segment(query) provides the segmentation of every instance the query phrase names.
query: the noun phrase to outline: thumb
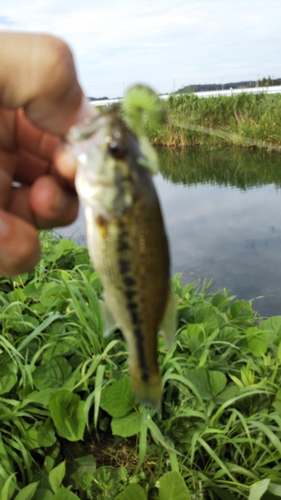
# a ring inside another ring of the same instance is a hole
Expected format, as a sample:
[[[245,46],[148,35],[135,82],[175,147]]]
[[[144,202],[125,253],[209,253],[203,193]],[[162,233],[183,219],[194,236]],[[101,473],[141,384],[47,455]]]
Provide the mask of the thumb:
[[[71,125],[84,118],[90,113],[91,107],[83,97],[83,93],[77,78],[72,52],[65,42],[52,36],[38,34],[4,32],[0,34],[0,55],[1,67],[5,67],[5,71],[0,72],[0,106],[15,109],[23,107],[27,116],[36,126],[54,134],[65,134]]]

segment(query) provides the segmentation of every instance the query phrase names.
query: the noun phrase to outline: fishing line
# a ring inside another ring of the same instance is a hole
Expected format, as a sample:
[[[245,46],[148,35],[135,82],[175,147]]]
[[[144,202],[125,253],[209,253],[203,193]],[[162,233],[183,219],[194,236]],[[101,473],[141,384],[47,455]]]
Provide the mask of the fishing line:
[[[187,124],[183,124],[175,120],[170,120],[169,118],[168,123],[180,128],[214,136],[222,138],[234,144],[238,144],[253,146],[262,149],[266,149],[272,151],[281,151],[281,146],[277,144],[271,143],[266,141],[258,140],[239,135],[239,134],[232,133],[217,129],[211,129],[198,125]]]

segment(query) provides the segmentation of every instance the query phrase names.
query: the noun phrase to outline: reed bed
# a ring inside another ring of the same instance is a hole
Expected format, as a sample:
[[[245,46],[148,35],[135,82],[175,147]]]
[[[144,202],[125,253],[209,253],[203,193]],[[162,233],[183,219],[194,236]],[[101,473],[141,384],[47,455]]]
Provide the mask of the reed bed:
[[[179,147],[209,145],[216,146],[229,143],[244,146],[279,150],[281,146],[281,124],[280,120],[281,108],[281,94],[254,94],[242,93],[238,95],[201,98],[193,94],[172,95],[165,103],[168,118],[167,123],[156,128],[148,120],[146,124],[146,131],[150,140],[154,145],[161,146]]]

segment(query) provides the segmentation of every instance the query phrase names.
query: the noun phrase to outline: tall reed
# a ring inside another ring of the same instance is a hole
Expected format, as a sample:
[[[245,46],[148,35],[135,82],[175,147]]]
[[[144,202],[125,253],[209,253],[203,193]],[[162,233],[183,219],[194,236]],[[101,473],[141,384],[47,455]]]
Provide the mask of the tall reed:
[[[281,108],[281,94],[250,94],[242,93],[237,95],[201,98],[193,94],[172,95],[165,103],[168,119],[166,124],[156,128],[147,120],[146,131],[150,140],[156,145],[177,147],[207,145],[216,146],[225,143],[231,143],[251,147],[257,147],[277,149],[281,144],[281,124],[280,120]]]

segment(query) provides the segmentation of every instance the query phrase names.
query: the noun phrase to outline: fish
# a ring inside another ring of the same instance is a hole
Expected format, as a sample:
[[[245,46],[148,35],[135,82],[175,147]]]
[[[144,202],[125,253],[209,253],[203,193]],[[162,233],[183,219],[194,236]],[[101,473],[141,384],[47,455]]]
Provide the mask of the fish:
[[[175,300],[171,287],[169,246],[160,205],[154,185],[137,137],[122,119],[118,108],[112,108],[73,128],[67,141],[75,148],[71,151],[77,159],[76,190],[84,208],[88,250],[94,266],[99,275],[104,290],[102,308],[106,336],[118,327],[122,332],[129,349],[129,372],[133,391],[140,404],[153,408],[157,408],[161,399],[161,380],[157,357],[158,331],[162,331],[167,347],[172,344],[176,323],[176,307]]]

